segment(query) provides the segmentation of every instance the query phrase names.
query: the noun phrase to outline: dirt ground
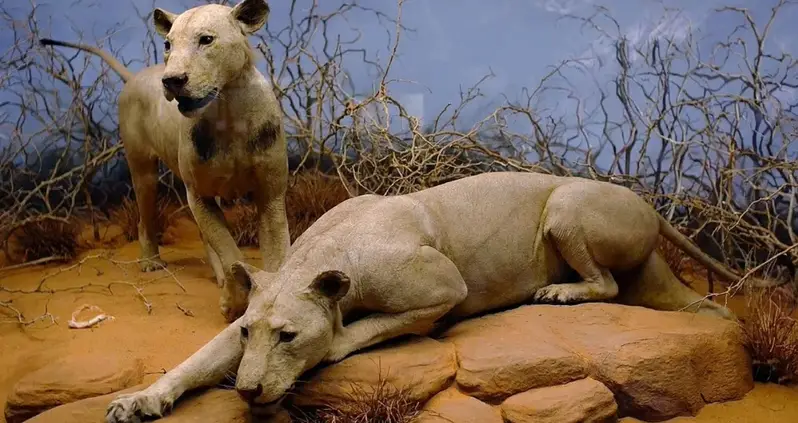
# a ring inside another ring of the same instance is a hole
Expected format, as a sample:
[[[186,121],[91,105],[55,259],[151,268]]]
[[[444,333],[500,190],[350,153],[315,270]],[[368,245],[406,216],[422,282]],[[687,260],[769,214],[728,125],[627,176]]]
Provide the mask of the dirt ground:
[[[56,325],[46,318],[21,328],[13,312],[0,308],[0,411],[9,391],[17,380],[25,374],[59,357],[90,352],[137,356],[145,361],[149,381],[155,380],[159,373],[176,365],[213,337],[226,325],[218,309],[219,292],[209,265],[205,263],[203,250],[195,225],[186,219],[173,225],[167,234],[175,242],[162,248],[162,256],[170,264],[167,271],[142,274],[134,261],[138,254],[138,242],[126,243],[114,248],[97,248],[81,253],[81,260],[65,265],[38,266],[0,273],[3,287],[9,290],[31,291],[42,285],[39,293],[0,292],[0,301],[10,301],[29,320],[47,313],[57,317]],[[741,401],[706,406],[696,418],[678,418],[672,422],[765,423],[798,421],[798,389],[769,385],[759,385]],[[66,327],[71,313],[83,304],[98,306],[115,318],[92,329],[76,330]],[[259,253],[254,249],[245,249],[244,254],[252,264],[258,265]],[[730,305],[737,313],[742,309],[744,301],[735,298]],[[116,238],[112,227],[104,235],[105,239]],[[0,412],[0,423],[6,422]]]

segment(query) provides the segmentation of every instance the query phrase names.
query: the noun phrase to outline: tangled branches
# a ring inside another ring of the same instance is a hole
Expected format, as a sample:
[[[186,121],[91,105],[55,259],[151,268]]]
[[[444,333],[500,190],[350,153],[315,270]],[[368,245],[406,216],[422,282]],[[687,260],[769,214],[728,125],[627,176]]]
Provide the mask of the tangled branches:
[[[393,66],[403,34],[411,30],[402,23],[403,0],[388,8],[368,7],[355,0],[333,3],[291,0],[285,25],[271,24],[257,35],[265,71],[282,103],[294,172],[310,167],[336,173],[350,195],[407,193],[477,173],[506,170],[580,176],[622,184],[644,195],[664,215],[715,257],[738,269],[754,267],[779,279],[793,278],[798,266],[798,207],[795,96],[787,95],[798,89],[797,61],[767,43],[770,28],[791,2],[778,0],[769,16],[759,20],[744,8],[725,7],[714,13],[737,16],[742,24],[716,40],[713,49],[699,49],[699,31],[685,24],[676,32],[656,21],[649,37],[630,38],[606,7],[596,7],[591,14],[568,17],[596,36],[592,55],[558,62],[535,86],[512,94],[482,118],[462,118],[486,98],[481,85],[494,75],[489,74],[461,92],[458,103],[446,106],[431,118],[414,116],[398,98]],[[3,87],[9,87],[14,100],[0,105],[1,126],[13,135],[9,146],[0,152],[0,236],[36,220],[65,220],[77,213],[92,217],[123,200],[113,183],[128,183],[116,132],[115,97],[120,84],[110,77],[104,64],[86,55],[42,49],[35,43],[43,34],[35,6],[26,17],[15,16],[6,10],[0,12],[16,43],[0,60]],[[383,60],[360,47],[360,32],[340,33],[330,29],[344,24],[353,12],[386,25],[389,42]],[[160,60],[154,33],[148,25],[138,60],[150,65]],[[347,67],[356,62],[375,78],[370,90],[357,90]],[[678,11],[663,8],[662,21],[679,19]],[[150,14],[139,14],[149,24]]]

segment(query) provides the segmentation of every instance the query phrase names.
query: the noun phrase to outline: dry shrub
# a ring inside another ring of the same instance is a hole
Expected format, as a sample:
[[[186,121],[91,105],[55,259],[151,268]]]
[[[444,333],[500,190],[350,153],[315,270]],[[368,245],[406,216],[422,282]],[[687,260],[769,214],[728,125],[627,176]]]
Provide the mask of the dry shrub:
[[[224,210],[225,219],[232,235],[238,246],[258,246],[258,236],[259,224],[257,209],[254,204],[240,200],[236,200],[232,206]]]
[[[742,324],[746,344],[752,356],[754,376],[755,380],[762,382],[773,382],[784,384],[798,382],[798,323],[793,315],[796,304],[796,293],[780,288],[772,290],[753,290],[747,293],[748,302],[747,315]]]
[[[657,248],[656,249],[657,253],[665,260],[673,272],[678,277],[688,269],[688,265],[690,258],[680,249],[678,247],[662,236],[660,236]]]
[[[291,178],[286,196],[286,207],[290,233],[292,242],[297,238],[320,217],[329,210],[349,198],[349,194],[345,186],[337,176],[330,176],[316,170],[302,172]]]
[[[23,226],[15,231],[13,242],[15,251],[13,255],[16,262],[27,262],[51,257],[56,258],[60,261],[68,261],[76,257],[79,251],[79,244],[78,239],[80,232],[80,228],[78,224],[72,221],[67,222],[54,220],[44,220],[33,222]]]
[[[313,224],[318,218],[341,202],[349,198],[346,188],[339,178],[316,171],[304,171],[290,178],[286,195],[286,210],[290,234],[292,242]],[[225,209],[225,218],[232,235],[239,246],[258,246],[258,218],[256,205],[242,200],[236,200],[232,206]]]
[[[138,226],[140,218],[139,210],[136,201],[130,198],[126,197],[119,206],[110,213],[113,223],[117,224],[121,227],[124,238],[129,242],[138,239]],[[156,203],[157,210],[156,225],[156,235],[159,241],[163,241],[163,235],[177,216],[176,211],[180,208],[166,197],[159,197]]]
[[[292,421],[300,423],[408,423],[421,414],[422,403],[410,400],[406,391],[397,389],[386,381],[382,379],[377,387],[363,386],[356,384],[351,384],[351,392],[346,400],[337,403],[333,406],[327,406],[311,410],[292,410]]]

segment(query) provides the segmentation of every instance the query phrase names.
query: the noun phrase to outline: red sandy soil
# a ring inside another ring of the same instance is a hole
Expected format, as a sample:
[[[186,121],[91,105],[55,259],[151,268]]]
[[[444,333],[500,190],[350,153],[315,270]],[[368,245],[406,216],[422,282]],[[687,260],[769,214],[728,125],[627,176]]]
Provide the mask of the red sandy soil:
[[[17,322],[16,315],[0,308],[0,411],[4,405],[6,396],[17,380],[25,374],[59,357],[92,352],[135,356],[144,359],[148,374],[147,383],[155,380],[160,372],[175,366],[213,337],[226,325],[218,309],[219,293],[210,266],[205,263],[204,253],[195,225],[188,220],[181,220],[171,227],[168,234],[177,242],[162,247],[162,256],[169,264],[168,271],[140,273],[134,261],[138,254],[138,242],[126,243],[116,248],[96,248],[82,253],[83,264],[67,271],[58,270],[76,264],[37,266],[0,273],[1,286],[10,290],[34,290],[45,277],[44,287],[56,291],[28,294],[0,292],[0,300],[9,301],[29,319],[42,315],[46,311],[57,317],[57,324],[44,320],[22,327]],[[673,422],[764,423],[798,421],[798,389],[758,384],[752,392],[741,401],[706,406],[696,418],[678,418]],[[115,318],[92,329],[77,330],[68,328],[67,324],[72,312],[83,304],[96,305]],[[259,253],[254,249],[245,249],[244,254],[252,264],[258,265]],[[744,306],[744,300],[733,298],[730,305],[738,313]],[[92,256],[109,254],[117,263]],[[144,298],[151,304],[151,312],[147,313]],[[142,298],[133,285],[140,287]],[[181,307],[194,316],[187,316]],[[0,412],[0,423],[5,421]]]

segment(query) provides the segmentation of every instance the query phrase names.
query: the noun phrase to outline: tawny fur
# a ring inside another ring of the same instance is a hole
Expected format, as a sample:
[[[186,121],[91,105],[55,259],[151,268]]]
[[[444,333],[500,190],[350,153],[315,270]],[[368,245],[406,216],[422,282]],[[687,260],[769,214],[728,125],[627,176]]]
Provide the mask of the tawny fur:
[[[157,32],[165,38],[165,63],[146,68],[134,74],[109,54],[95,47],[47,39],[41,40],[42,44],[77,48],[100,56],[126,82],[119,99],[120,131],[130,169],[137,202],[140,211],[139,238],[143,271],[157,270],[167,265],[160,257],[155,225],[159,159],[186,184],[188,203],[200,230],[208,258],[222,291],[219,308],[229,322],[242,315],[247,305],[248,289],[228,277],[231,265],[243,257],[228,229],[217,198],[236,198],[252,192],[258,209],[260,247],[264,270],[276,271],[283,261],[290,242],[284,202],[288,174],[286,147],[281,110],[270,82],[255,68],[253,52],[247,37],[263,26],[268,18],[269,6],[262,0],[244,0],[233,8],[214,4],[192,8],[179,15],[155,8],[153,19]],[[185,76],[184,85],[168,83]]]
[[[282,269],[271,274],[240,262],[233,267],[235,276],[254,289],[247,312],[191,357],[143,391],[118,397],[108,407],[107,422],[133,422],[135,413],[160,417],[185,391],[222,381],[226,372],[237,368],[236,389],[257,407],[274,407],[302,373],[324,361],[335,362],[358,350],[395,337],[408,334],[426,335],[440,318],[460,318],[530,302],[574,303],[611,300],[663,310],[685,310],[733,320],[735,316],[726,308],[683,286],[654,250],[660,233],[722,277],[738,277],[702,252],[665,222],[645,201],[627,188],[595,181],[527,173],[491,173],[458,180],[412,194],[389,197],[365,195],[349,199],[330,210],[296,240]],[[576,282],[565,278],[572,269],[580,275]]]

